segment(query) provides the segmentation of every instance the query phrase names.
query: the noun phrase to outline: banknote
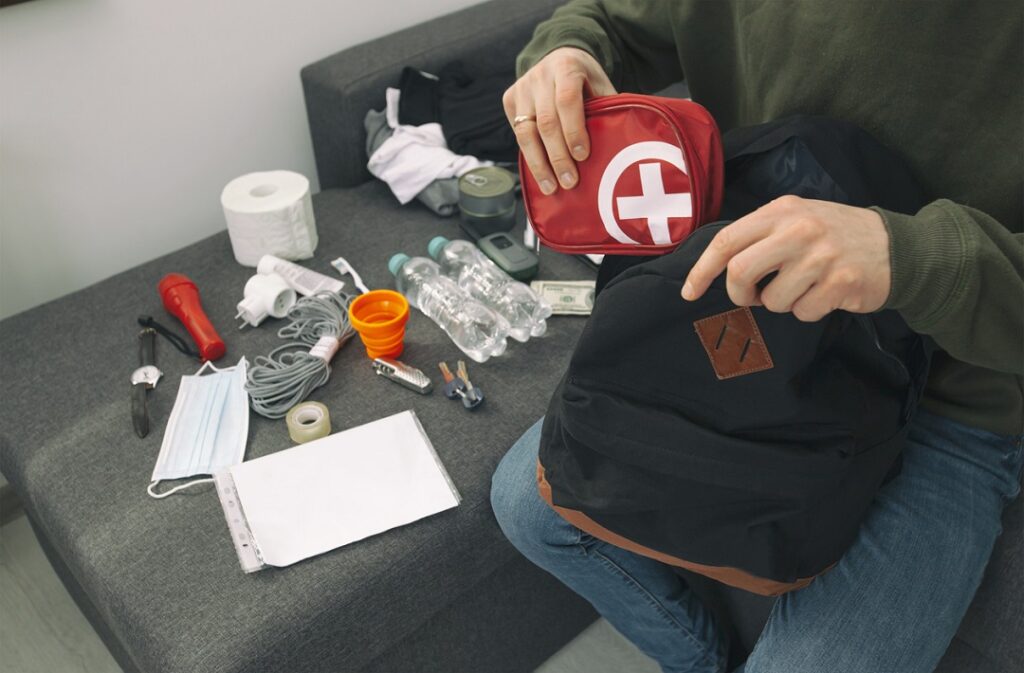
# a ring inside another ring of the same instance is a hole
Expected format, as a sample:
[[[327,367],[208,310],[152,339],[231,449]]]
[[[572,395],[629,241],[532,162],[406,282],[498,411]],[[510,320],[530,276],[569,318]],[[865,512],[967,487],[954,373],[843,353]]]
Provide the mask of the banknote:
[[[539,280],[531,282],[531,288],[551,305],[555,315],[589,315],[593,308],[595,292],[595,281],[553,281]]]

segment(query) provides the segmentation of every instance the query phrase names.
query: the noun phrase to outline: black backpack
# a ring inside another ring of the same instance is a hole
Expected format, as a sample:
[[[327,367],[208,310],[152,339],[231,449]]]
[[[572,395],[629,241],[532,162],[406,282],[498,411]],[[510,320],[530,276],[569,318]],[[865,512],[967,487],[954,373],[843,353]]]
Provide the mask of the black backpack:
[[[542,431],[538,477],[541,495],[567,520],[602,540],[747,590],[773,595],[801,587],[836,563],[852,542],[876,490],[894,470],[927,375],[930,347],[891,310],[863,316],[838,311],[813,324],[760,308],[738,308],[729,300],[722,275],[698,302],[680,299],[682,280],[724,222],[701,227],[673,253],[632,266],[611,279],[600,293],[565,374],[551,401]],[[808,196],[848,194],[878,181],[876,204],[892,207],[885,185],[893,185],[906,202],[902,179],[909,176],[901,161],[856,127],[820,119],[800,118],[744,130],[747,149],[769,136],[759,149],[742,155],[742,168],[726,178],[742,201],[757,205],[788,191]],[[791,189],[797,177],[779,169],[788,155],[790,170],[822,170],[803,182],[809,189]],[[882,171],[852,186],[844,174],[852,160],[863,170]],[[842,156],[851,145],[870,156],[844,161]]]

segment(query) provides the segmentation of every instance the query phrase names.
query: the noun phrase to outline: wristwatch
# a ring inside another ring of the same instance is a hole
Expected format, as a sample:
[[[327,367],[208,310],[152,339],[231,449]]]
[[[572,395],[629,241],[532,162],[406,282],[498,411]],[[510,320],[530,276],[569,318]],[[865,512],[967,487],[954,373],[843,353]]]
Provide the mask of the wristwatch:
[[[139,367],[131,374],[132,394],[132,401],[131,406],[133,423],[136,434],[141,438],[146,437],[149,431],[149,420],[147,406],[147,390],[154,388],[162,373],[155,365],[155,331],[149,327],[140,331],[138,335],[139,353]]]

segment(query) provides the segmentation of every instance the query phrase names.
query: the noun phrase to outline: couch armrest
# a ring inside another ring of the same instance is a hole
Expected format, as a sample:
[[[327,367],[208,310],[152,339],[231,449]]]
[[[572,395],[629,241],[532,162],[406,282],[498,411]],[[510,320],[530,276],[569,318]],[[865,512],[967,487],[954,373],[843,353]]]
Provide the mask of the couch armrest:
[[[488,70],[510,67],[518,53],[529,40],[536,25],[550,16],[562,0],[492,0],[341,51],[303,68],[301,75],[317,170],[321,189],[354,186],[372,177],[365,168],[367,160],[363,119],[368,109],[381,109],[385,106],[384,91],[387,86],[397,86],[402,68],[407,65],[427,71],[437,71],[445,64],[458,59]]]

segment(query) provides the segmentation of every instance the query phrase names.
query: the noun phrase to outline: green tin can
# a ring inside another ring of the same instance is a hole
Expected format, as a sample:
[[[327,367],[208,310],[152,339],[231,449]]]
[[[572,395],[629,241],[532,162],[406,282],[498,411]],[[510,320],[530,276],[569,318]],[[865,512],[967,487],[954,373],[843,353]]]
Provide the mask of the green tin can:
[[[493,233],[510,231],[515,225],[516,202],[515,198],[516,178],[512,172],[497,166],[489,166],[471,170],[461,176],[458,183],[459,191],[459,206],[462,219],[470,232],[478,238]]]

